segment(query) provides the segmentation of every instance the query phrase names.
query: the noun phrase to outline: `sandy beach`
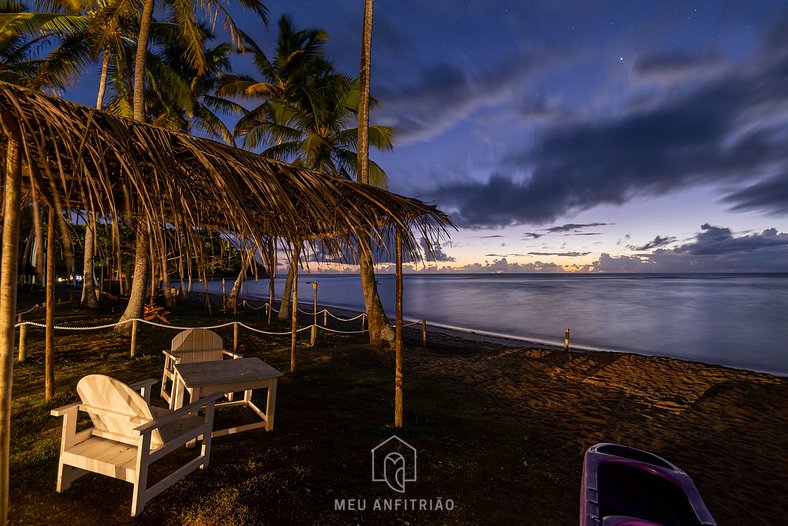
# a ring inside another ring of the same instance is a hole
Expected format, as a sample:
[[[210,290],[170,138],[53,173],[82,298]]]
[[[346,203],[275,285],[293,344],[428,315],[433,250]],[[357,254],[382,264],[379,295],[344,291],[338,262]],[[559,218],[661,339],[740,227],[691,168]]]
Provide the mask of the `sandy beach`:
[[[419,449],[419,477],[408,496],[453,498],[453,511],[348,512],[335,510],[334,498],[385,496],[387,490],[369,482],[369,448],[392,433],[393,353],[369,348],[359,336],[322,336],[314,349],[301,339],[297,372],[281,379],[276,430],[215,439],[210,468],[188,478],[153,500],[135,524],[576,524],[583,452],[597,442],[618,442],[658,453],[690,473],[718,524],[780,524],[788,514],[788,378],[664,358],[604,352],[567,352],[430,328],[427,349],[421,348],[418,331],[408,331],[405,361],[405,429],[400,433]],[[173,331],[145,329],[140,335],[141,357],[128,360],[128,341],[105,332],[59,334],[56,357],[57,393],[53,404],[43,403],[43,332],[30,336],[29,360],[15,369],[12,433],[12,524],[34,524],[68,518],[80,524],[127,523],[131,485],[95,476],[85,477],[63,494],[54,493],[60,421],[48,416],[49,408],[76,400],[74,385],[85,373],[104,372],[128,382],[161,374],[161,348],[167,347]],[[244,333],[240,348],[245,356],[258,356],[284,371],[290,353],[282,337],[263,337]],[[95,315],[61,308],[62,323],[97,324],[114,318],[110,313]],[[191,306],[178,311],[172,321],[197,325],[211,321]],[[262,324],[259,311],[238,312],[239,321]],[[227,343],[233,332],[221,330]]]

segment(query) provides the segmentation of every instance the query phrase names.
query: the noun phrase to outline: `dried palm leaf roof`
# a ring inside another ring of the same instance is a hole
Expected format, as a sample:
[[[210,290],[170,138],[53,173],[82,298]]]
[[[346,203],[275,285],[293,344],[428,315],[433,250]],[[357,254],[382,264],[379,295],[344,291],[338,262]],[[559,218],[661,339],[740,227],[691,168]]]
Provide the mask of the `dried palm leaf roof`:
[[[39,193],[51,203],[56,195],[67,208],[90,210],[114,221],[119,217],[141,217],[161,225],[169,225],[188,237],[197,225],[232,232],[241,238],[258,240],[275,237],[293,240],[322,237],[329,248],[340,250],[341,242],[355,233],[373,231],[381,243],[383,230],[394,227],[402,232],[405,250],[415,256],[419,250],[413,231],[431,239],[445,235],[447,228],[454,226],[447,216],[432,205],[380,189],[298,167],[213,141],[122,118],[108,113],[5,83],[0,81],[0,110],[4,115],[0,149],[4,150],[10,135],[23,145],[24,161],[30,175],[27,185],[34,184]]]

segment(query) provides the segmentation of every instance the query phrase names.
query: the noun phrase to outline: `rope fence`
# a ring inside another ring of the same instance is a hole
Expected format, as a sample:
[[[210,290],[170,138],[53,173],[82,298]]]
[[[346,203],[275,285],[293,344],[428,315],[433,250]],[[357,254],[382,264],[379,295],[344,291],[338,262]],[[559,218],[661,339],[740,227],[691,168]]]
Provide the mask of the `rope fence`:
[[[243,328],[254,333],[270,336],[293,336],[293,331],[276,332],[263,330],[239,321],[232,321],[219,324],[203,326],[187,326],[166,324],[140,318],[134,318],[115,322],[97,325],[54,325],[52,329],[60,331],[94,331],[111,329],[125,325],[132,324],[130,357],[136,356],[136,345],[138,324],[142,323],[154,327],[175,330],[202,329],[213,330],[233,326],[233,351],[238,349],[239,328]],[[311,345],[315,345],[317,329],[328,333],[346,335],[358,335],[367,333],[369,329],[365,326],[366,312],[351,318],[338,317],[325,308],[317,313],[324,315],[324,325],[319,325],[315,316],[315,323],[296,329],[295,334],[307,331],[312,332]],[[42,309],[44,305],[36,305],[30,309],[19,314],[15,328],[20,328],[18,361],[23,363],[26,359],[26,341],[27,331],[29,327],[45,329],[47,324],[34,321],[22,321],[22,316]],[[325,323],[326,314],[341,322],[351,322],[361,319],[361,330],[341,330],[327,327]],[[403,325],[403,328],[421,324],[422,328],[422,346],[426,346],[426,319]],[[256,309],[252,308],[244,299],[244,304],[255,310],[260,310],[266,307],[273,308],[267,303]],[[304,313],[312,316],[316,313]],[[298,309],[303,314],[304,310]]]

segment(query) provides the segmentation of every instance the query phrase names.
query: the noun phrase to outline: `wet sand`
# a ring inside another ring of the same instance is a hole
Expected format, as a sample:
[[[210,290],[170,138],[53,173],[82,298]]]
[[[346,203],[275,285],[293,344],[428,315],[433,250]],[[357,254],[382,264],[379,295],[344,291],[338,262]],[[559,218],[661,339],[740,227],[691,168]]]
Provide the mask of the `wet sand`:
[[[512,413],[537,422],[542,430],[538,440],[566,486],[566,490],[579,495],[582,454],[588,447],[599,442],[616,442],[652,451],[668,459],[690,474],[719,524],[783,524],[788,514],[788,378],[667,358],[598,351],[579,352],[533,347],[510,341],[454,331],[430,329],[428,351],[413,350],[407,357],[407,369],[410,374],[428,375],[442,382],[455,382],[489,393],[492,403],[507,407]]]

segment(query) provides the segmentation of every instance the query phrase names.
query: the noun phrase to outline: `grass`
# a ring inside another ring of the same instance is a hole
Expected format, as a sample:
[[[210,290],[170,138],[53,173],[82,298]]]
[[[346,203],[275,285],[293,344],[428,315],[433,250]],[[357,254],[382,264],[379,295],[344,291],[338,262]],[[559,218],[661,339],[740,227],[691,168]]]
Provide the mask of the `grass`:
[[[49,404],[43,400],[43,330],[29,330],[28,361],[16,365],[12,422],[12,523],[41,524],[65,520],[79,524],[113,523],[168,524],[421,524],[425,512],[364,512],[334,511],[336,498],[366,499],[370,508],[374,499],[399,497],[384,485],[370,481],[370,449],[393,433],[393,353],[369,348],[361,337],[322,335],[316,348],[308,348],[308,334],[299,341],[297,371],[279,380],[276,429],[272,432],[257,431],[215,439],[209,468],[191,475],[152,501],[137,520],[128,518],[132,485],[92,474],[78,480],[63,494],[54,493],[61,420],[48,415],[51,409],[77,400],[75,385],[85,375],[99,371],[129,383],[162,374],[162,352],[176,332],[141,326],[136,359],[129,358],[129,338],[116,336],[110,331],[56,333],[56,396]],[[532,425],[507,413],[505,408],[491,406],[485,394],[436,383],[430,377],[406,376],[405,429],[396,433],[419,449],[418,482],[408,487],[407,498],[452,499],[456,507],[450,512],[429,511],[429,523],[468,524],[505,522],[516,514],[517,495],[512,489],[536,475],[526,467],[536,463],[527,441]],[[257,356],[284,372],[289,368],[289,337],[265,337],[242,331],[239,351],[246,356]],[[196,308],[179,308],[171,323],[197,326],[218,323]],[[101,324],[113,316],[84,317],[82,312],[70,313],[68,324]],[[260,313],[238,313],[238,320],[261,327]],[[219,331],[227,343],[233,341],[230,327]],[[154,403],[162,404],[154,390]],[[224,410],[219,419],[231,417]]]
[[[162,352],[177,331],[140,326],[137,357],[129,359],[129,338],[107,332],[56,332],[56,396],[49,404],[43,400],[43,329],[28,331],[28,361],[15,367],[11,446],[11,524],[110,524],[279,525],[499,524],[576,525],[583,452],[592,444],[605,441],[625,443],[665,456],[690,473],[719,524],[780,524],[788,512],[788,458],[784,455],[788,422],[788,379],[662,358],[609,353],[569,353],[509,347],[435,336],[423,350],[415,332],[406,340],[405,367],[404,428],[395,433],[418,449],[418,481],[408,484],[404,499],[452,499],[452,511],[372,511],[374,500],[400,497],[383,483],[371,481],[371,448],[393,435],[394,352],[368,347],[363,336],[321,334],[317,346],[311,349],[307,331],[299,337],[296,371],[279,379],[275,431],[258,430],[214,439],[209,468],[193,473],[151,501],[140,518],[130,519],[131,484],[95,475],[83,476],[61,495],[54,492],[61,421],[48,415],[51,409],[78,400],[74,386],[86,373],[105,373],[128,383],[162,375]],[[239,353],[260,358],[283,372],[290,368],[289,336],[264,336],[241,329]],[[208,317],[201,308],[183,306],[171,318],[172,325],[205,326],[233,320],[232,313]],[[95,325],[117,320],[117,313],[96,314],[59,307],[58,324]],[[336,499],[364,499],[366,511],[336,511]],[[261,312],[238,312],[236,320],[266,329]],[[241,417],[234,408],[217,413],[218,426]],[[178,455],[156,463],[158,474],[177,465]],[[218,330],[228,347],[232,341],[232,326]],[[290,329],[282,323],[270,329],[282,332]],[[154,390],[154,405],[164,405]]]

